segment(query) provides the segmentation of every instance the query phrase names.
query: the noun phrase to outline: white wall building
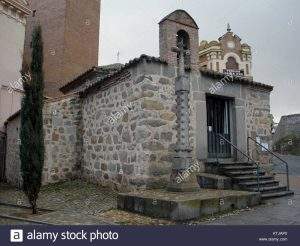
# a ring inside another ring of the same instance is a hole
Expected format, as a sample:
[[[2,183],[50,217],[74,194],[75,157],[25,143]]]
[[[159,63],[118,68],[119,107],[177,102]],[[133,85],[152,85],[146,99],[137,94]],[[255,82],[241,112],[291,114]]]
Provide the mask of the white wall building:
[[[0,0],[0,73],[0,131],[3,131],[3,124],[7,118],[20,109],[20,105],[22,93],[21,78],[20,72],[22,63],[25,33],[26,17],[31,12],[25,0]]]

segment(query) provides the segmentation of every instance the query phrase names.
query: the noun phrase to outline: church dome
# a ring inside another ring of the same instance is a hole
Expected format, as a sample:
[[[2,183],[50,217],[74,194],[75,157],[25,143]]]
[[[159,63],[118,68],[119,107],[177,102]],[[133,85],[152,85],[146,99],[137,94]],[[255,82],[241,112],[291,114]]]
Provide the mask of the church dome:
[[[208,47],[216,46],[220,46],[220,43],[218,41],[214,40],[210,42],[209,41]]]
[[[200,43],[199,49],[202,50],[206,48],[208,44],[208,41],[204,40],[203,39]]]
[[[250,48],[250,46],[246,43],[244,43],[240,46],[242,46],[242,48]]]

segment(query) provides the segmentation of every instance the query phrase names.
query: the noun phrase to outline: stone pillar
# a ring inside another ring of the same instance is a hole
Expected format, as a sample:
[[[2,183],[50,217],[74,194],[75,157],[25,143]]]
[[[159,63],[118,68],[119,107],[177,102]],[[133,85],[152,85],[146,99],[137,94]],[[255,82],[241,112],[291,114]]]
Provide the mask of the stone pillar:
[[[192,149],[190,145],[190,138],[189,131],[190,127],[189,106],[189,101],[190,85],[189,80],[185,72],[184,56],[186,52],[183,47],[183,42],[179,43],[179,48],[173,48],[173,51],[180,53],[179,70],[179,75],[175,81],[175,90],[177,106],[177,142],[175,150],[175,154],[173,158],[173,162],[172,171],[168,188],[169,191],[175,191],[179,192],[190,191],[195,191],[199,189],[199,186],[195,174],[195,168],[190,168],[193,164],[192,153]]]

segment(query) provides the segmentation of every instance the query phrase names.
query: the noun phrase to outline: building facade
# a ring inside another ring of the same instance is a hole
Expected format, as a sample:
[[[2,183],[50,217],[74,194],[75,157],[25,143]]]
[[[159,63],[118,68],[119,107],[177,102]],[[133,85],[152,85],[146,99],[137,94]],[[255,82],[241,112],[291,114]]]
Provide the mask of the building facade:
[[[26,32],[24,61],[29,64],[31,52],[30,45],[33,27],[40,23],[42,30],[43,40],[44,46],[44,66],[45,92],[48,97],[56,97],[62,95],[59,88],[94,66],[98,66],[99,35],[100,23],[100,0],[28,0],[30,7],[33,11],[32,15],[28,18]]]
[[[242,77],[231,76],[213,71],[203,70],[196,66],[199,49],[196,41],[198,37],[198,28],[190,15],[182,10],[177,10],[169,15],[160,22],[160,59],[144,55],[129,62],[112,73],[98,79],[99,74],[93,70],[86,85],[84,75],[81,82],[77,81],[62,89],[69,94],[58,101],[47,101],[44,108],[45,162],[43,182],[48,183],[80,177],[86,180],[119,190],[159,188],[165,187],[169,181],[175,144],[177,139],[175,81],[178,71],[178,62],[176,54],[170,54],[179,42],[183,42],[186,52],[186,71],[191,87],[189,106],[190,128],[190,140],[193,158],[204,172],[206,162],[215,158],[216,154],[231,159],[241,159],[238,154],[215,139],[211,132],[220,133],[246,153],[247,149],[247,136],[260,137],[263,143],[269,141],[271,129],[270,116],[270,93],[274,87]],[[15,170],[19,170],[16,151],[18,142],[16,130],[19,123],[19,114],[6,121],[8,138],[11,146],[7,152],[6,175],[8,182],[17,184]],[[219,144],[219,148],[214,147]]]
[[[247,44],[241,42],[241,38],[232,32],[232,31],[228,23],[227,32],[216,41],[211,41],[209,42],[205,40],[201,41],[199,49],[199,56],[200,64],[199,62],[201,68],[223,73],[226,74],[245,77],[252,80],[252,58],[251,47]]]
[[[21,69],[25,35],[26,17],[31,13],[26,1],[21,0],[4,0],[0,2],[0,31],[1,35],[0,40],[0,109],[0,131],[4,131],[3,127],[6,119],[20,109],[20,105],[22,94],[22,84],[20,71]]]
[[[300,114],[292,114],[294,115],[290,115],[282,116],[274,134],[273,133],[272,142],[273,150],[279,153],[283,154],[300,155]]]

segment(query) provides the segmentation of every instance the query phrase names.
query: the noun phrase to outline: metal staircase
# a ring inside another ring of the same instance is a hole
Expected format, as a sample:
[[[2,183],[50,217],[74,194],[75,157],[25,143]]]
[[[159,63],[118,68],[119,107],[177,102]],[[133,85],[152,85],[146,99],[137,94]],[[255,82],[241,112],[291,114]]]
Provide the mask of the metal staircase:
[[[219,134],[214,133],[218,139],[224,141],[248,160],[244,162],[242,160],[241,162],[229,161],[223,162],[216,156],[218,167],[218,173],[226,176],[232,179],[233,188],[236,189],[249,191],[260,192],[263,199],[267,199],[272,198],[285,196],[294,194],[294,192],[290,191],[289,184],[289,172],[288,163],[283,160],[274,153],[262,145],[252,138],[248,136],[248,153],[246,154],[238,148],[232,143],[223,136]],[[280,185],[279,181],[276,181],[274,176],[267,175],[265,171],[261,170],[259,163],[255,161],[250,157],[249,152],[249,142],[252,141],[257,145],[263,148],[273,156],[280,160],[284,164],[286,168],[286,186]]]

